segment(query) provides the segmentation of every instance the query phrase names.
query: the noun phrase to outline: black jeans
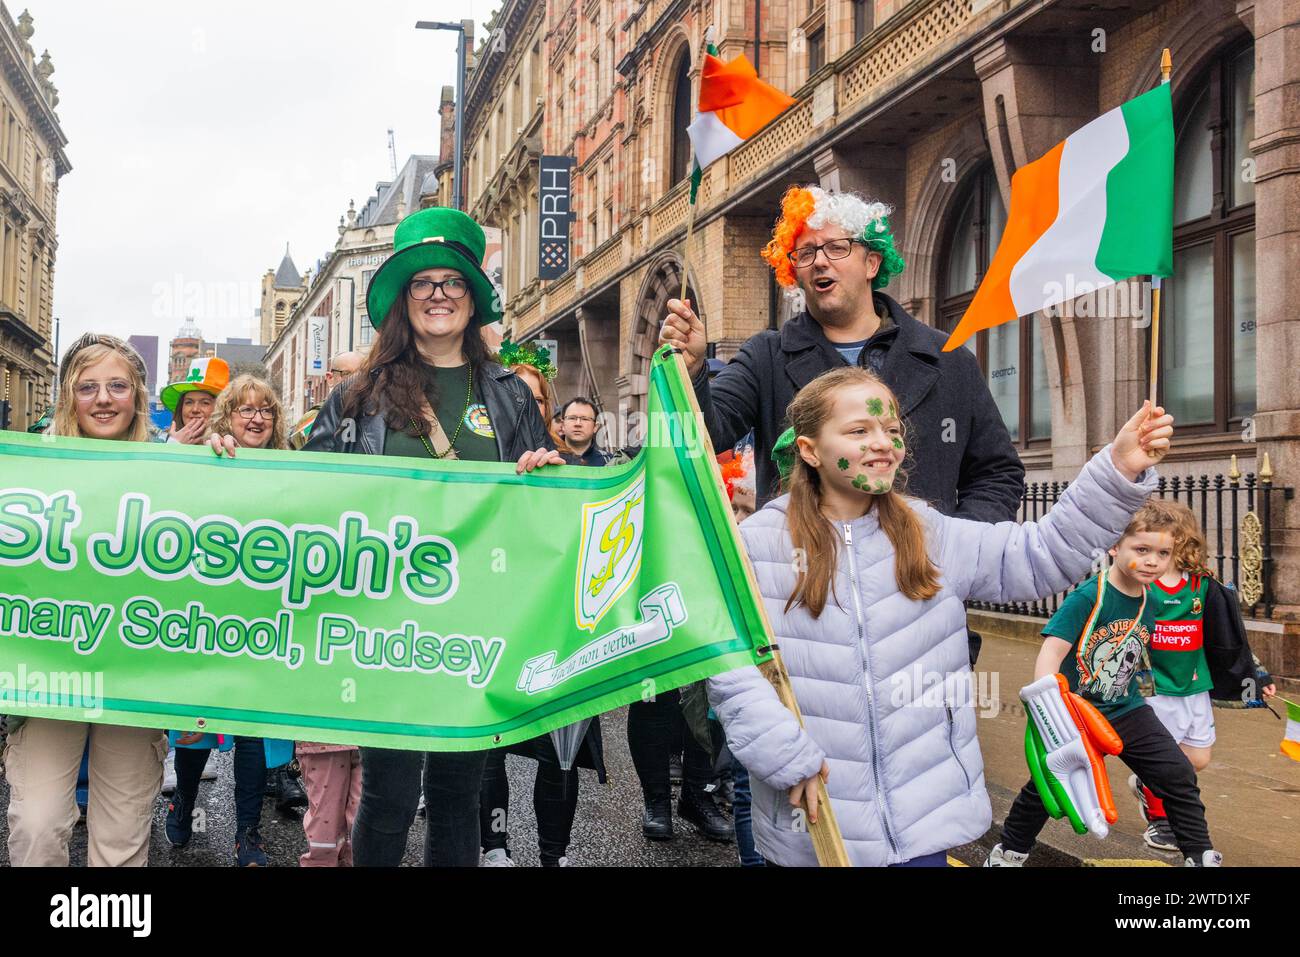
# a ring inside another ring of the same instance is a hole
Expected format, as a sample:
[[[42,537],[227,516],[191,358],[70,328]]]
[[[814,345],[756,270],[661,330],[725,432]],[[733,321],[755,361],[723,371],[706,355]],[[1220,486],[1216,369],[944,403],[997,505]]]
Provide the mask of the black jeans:
[[[257,828],[260,822],[265,785],[266,766],[263,739],[258,737],[235,736],[234,768],[236,819],[237,832]],[[201,776],[212,750],[177,747],[175,753],[176,788],[188,807],[194,807]]]
[[[576,766],[567,771],[562,770],[548,734],[530,743],[532,756],[538,761],[533,793],[533,801],[537,824],[539,854],[543,866],[555,866],[567,852],[577,807],[579,776]],[[483,850],[508,849],[509,784],[505,768],[506,749],[495,749],[488,753],[483,775],[480,805],[480,830]]]
[[[424,851],[424,866],[478,866],[479,856],[479,796],[486,752],[425,752],[361,747],[362,793],[352,833],[354,866],[400,866],[417,809],[423,768],[423,790],[426,801],[426,821]]]
[[[1117,757],[1132,770],[1151,791],[1164,802],[1170,825],[1182,853],[1199,860],[1203,852],[1212,848],[1195,772],[1187,758],[1151,708],[1144,705],[1109,721],[1123,743],[1123,750]],[[1027,854],[1049,817],[1031,779],[1017,796],[1003,825],[1001,841],[1004,849]]]
[[[686,728],[680,705],[680,691],[675,690],[655,696],[654,700],[633,702],[628,709],[628,741],[632,759],[646,799],[671,796],[669,772],[670,757],[674,752],[683,754],[683,789],[702,790],[713,778],[712,762],[709,754]]]

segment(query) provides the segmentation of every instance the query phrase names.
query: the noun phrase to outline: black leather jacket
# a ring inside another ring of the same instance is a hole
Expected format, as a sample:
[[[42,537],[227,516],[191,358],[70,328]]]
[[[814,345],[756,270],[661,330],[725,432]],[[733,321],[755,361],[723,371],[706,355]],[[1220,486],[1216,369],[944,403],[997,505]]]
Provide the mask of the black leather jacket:
[[[531,391],[521,379],[497,363],[489,362],[475,370],[475,395],[485,405],[496,435],[499,459],[503,462],[516,462],[524,452],[554,446],[544,425]],[[334,390],[326,400],[313,425],[310,438],[303,450],[311,452],[337,452],[383,455],[387,426],[382,409],[373,414],[361,416],[353,428],[344,428],[341,422],[341,405],[346,385]]]

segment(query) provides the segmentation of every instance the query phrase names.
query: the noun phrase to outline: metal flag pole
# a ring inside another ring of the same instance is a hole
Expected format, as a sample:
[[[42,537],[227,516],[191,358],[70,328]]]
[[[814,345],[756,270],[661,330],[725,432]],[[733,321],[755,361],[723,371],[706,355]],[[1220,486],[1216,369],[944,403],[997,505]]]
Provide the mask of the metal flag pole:
[[[696,206],[695,201],[689,200],[688,207],[685,238],[682,257],[682,278],[680,299],[685,301],[688,283],[690,250]],[[694,155],[692,146],[688,153],[688,171],[693,169]],[[688,200],[690,191],[689,180],[690,172],[688,172]]]

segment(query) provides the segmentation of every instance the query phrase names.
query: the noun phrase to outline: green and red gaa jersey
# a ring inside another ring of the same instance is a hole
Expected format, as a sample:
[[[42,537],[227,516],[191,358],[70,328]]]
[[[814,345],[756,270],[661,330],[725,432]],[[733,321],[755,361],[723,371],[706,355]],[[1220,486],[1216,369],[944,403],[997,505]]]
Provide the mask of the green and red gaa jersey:
[[[1156,624],[1149,651],[1157,694],[1171,696],[1188,696],[1211,690],[1212,683],[1204,650],[1204,611],[1209,582],[1201,576],[1185,576],[1177,586],[1166,586],[1158,580],[1149,585],[1148,601],[1154,605]]]

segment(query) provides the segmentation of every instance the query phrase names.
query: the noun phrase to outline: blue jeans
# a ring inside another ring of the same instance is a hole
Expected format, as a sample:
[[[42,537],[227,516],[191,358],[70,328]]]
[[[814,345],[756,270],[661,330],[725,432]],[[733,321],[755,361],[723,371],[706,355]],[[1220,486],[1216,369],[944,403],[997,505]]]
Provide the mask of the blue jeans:
[[[236,736],[233,754],[235,788],[236,832],[257,828],[260,822],[265,785],[266,769],[263,739],[259,737]],[[176,788],[188,807],[194,807],[201,775],[211,754],[211,749],[176,747],[175,752]]]
[[[761,867],[765,865],[765,860],[757,850],[753,840],[750,783],[748,772],[739,761],[733,758],[731,764],[734,790],[733,811],[734,826],[740,863],[742,867]]]
[[[425,752],[361,747],[362,793],[352,835],[354,866],[400,866],[419,800],[422,768],[426,811],[424,866],[478,866],[480,850],[479,796],[487,752]]]

